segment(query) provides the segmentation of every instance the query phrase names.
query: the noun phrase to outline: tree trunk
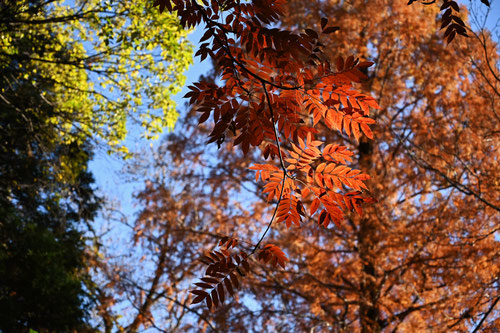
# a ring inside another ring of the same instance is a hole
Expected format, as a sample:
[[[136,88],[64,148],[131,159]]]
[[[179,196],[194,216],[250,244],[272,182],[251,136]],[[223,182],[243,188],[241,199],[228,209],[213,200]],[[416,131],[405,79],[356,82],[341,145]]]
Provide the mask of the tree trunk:
[[[383,322],[380,316],[380,311],[377,304],[380,293],[380,287],[377,280],[376,265],[373,249],[377,240],[376,234],[377,228],[372,216],[367,214],[359,219],[358,240],[358,253],[362,262],[363,274],[360,285],[360,305],[359,314],[361,329],[361,333],[367,333],[380,332],[383,328],[381,323]],[[365,139],[361,141],[358,147],[359,153],[359,166],[361,170],[372,170],[373,146],[371,142]]]

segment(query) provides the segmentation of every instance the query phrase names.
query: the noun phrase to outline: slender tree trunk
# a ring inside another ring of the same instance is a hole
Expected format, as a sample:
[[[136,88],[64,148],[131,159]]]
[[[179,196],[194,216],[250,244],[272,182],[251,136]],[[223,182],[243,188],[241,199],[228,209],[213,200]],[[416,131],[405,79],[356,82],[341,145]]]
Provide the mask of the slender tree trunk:
[[[366,333],[380,332],[382,329],[381,324],[380,311],[378,307],[378,298],[380,293],[376,270],[376,261],[373,253],[373,249],[377,241],[376,233],[377,227],[371,215],[367,214],[359,219],[358,242],[358,250],[359,256],[362,262],[363,275],[360,285],[360,306],[359,313],[361,328],[361,332]],[[361,141],[358,148],[359,152],[359,166],[361,170],[372,170],[373,146],[371,142],[367,141]]]
[[[168,238],[168,231],[166,231],[163,237],[163,242],[158,259],[157,265],[151,285],[144,301],[139,309],[138,313],[128,328],[128,332],[133,333],[137,332],[139,328],[147,319],[151,307],[154,303],[154,298],[160,283],[160,279],[164,272],[164,268],[167,257],[167,252],[168,246],[167,242]]]

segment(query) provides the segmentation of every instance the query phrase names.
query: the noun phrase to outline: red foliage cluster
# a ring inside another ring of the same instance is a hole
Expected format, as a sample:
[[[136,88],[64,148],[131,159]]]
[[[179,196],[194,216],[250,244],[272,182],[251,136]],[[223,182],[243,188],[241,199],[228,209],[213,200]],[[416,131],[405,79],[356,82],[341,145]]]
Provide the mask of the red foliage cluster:
[[[214,125],[208,141],[220,145],[229,138],[247,154],[252,147],[260,148],[265,159],[279,158],[279,167],[273,164],[257,164],[250,168],[266,183],[263,192],[269,201],[276,200],[276,207],[269,225],[250,255],[256,252],[272,223],[285,222],[287,227],[300,226],[301,216],[305,216],[304,202],[313,200],[309,211],[312,216],[322,205],[318,218],[318,225],[327,227],[331,221],[340,227],[345,211],[362,212],[361,205],[375,201],[363,193],[367,188],[364,182],[369,176],[346,165],[352,154],[344,147],[330,143],[321,148],[325,143],[315,139],[316,126],[321,119],[331,129],[359,140],[362,135],[373,138],[369,125],[376,122],[369,117],[370,108],[379,108],[375,99],[356,90],[353,85],[367,78],[365,72],[373,63],[350,56],[346,58],[339,56],[333,65],[324,55],[320,36],[336,32],[338,27],[329,26],[326,18],[321,19],[319,33],[309,28],[299,33],[273,27],[282,13],[283,2],[279,0],[261,0],[243,4],[236,0],[198,2],[194,0],[157,0],[160,10],[177,11],[183,26],[188,27],[204,24],[206,28],[197,54],[203,60],[209,55],[220,70],[222,84],[199,82],[192,85],[186,96],[200,114],[199,122],[203,123],[212,118]],[[209,307],[224,302],[223,280],[230,294],[237,285],[235,270],[243,277],[248,268],[247,254],[234,255],[235,264],[227,248],[234,244],[225,239],[226,249],[206,256],[207,276],[196,286],[213,290],[209,293],[199,289],[191,291],[196,295],[195,303],[205,299]],[[258,257],[265,262],[270,260],[284,267],[286,259],[284,253],[275,245],[265,245]]]

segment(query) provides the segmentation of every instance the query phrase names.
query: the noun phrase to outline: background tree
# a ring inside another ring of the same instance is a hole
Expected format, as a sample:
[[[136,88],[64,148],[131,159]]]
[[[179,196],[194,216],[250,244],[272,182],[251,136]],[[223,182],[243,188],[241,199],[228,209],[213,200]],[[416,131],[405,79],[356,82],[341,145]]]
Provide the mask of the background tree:
[[[102,202],[96,195],[92,176],[86,168],[94,150],[101,145],[114,152],[127,152],[121,141],[125,138],[127,122],[139,122],[145,129],[146,136],[152,137],[166,127],[173,127],[177,116],[171,96],[181,89],[184,78],[183,73],[191,61],[191,47],[184,38],[187,32],[180,28],[175,18],[168,15],[160,16],[142,1],[132,3],[128,1],[3,1],[0,6],[0,181],[0,332],[19,332],[34,329],[40,332],[61,332],[90,330],[89,314],[100,302],[99,288],[88,273],[90,262],[89,237],[93,236],[93,220]]]
[[[498,302],[499,266],[494,264],[497,260],[498,239],[494,236],[498,229],[498,187],[493,171],[497,159],[499,118],[494,105],[498,105],[498,50],[484,26],[478,27],[472,38],[456,40],[452,46],[445,47],[436,34],[435,26],[420,26],[428,10],[405,8],[391,2],[346,5],[342,3],[317,4],[316,10],[303,11],[300,2],[290,2],[290,25],[325,13],[339,18],[338,25],[360,27],[361,35],[345,29],[339,32],[327,47],[348,52],[360,50],[369,54],[378,65],[366,85],[373,91],[383,108],[376,116],[378,127],[375,132],[382,139],[377,142],[362,142],[358,147],[358,163],[373,167],[372,185],[379,203],[371,208],[365,219],[353,220],[358,230],[342,234],[342,248],[357,257],[360,271],[348,268],[349,255],[343,255],[337,267],[328,273],[340,277],[340,289],[327,294],[333,299],[354,287],[357,302],[350,306],[353,316],[349,319],[350,311],[339,310],[347,323],[358,319],[361,330],[370,331],[399,329],[441,331],[474,329],[488,315]],[[352,286],[346,280],[354,271],[360,278]],[[391,22],[392,32],[378,30],[385,22]],[[324,282],[327,276],[318,271],[316,278]],[[374,16],[375,8],[391,8],[387,11],[378,11]],[[340,301],[344,307],[350,303]]]
[[[199,146],[211,129],[204,127],[196,129],[196,121],[186,121],[186,134],[171,136],[144,169],[149,171],[154,164],[158,174],[151,176],[140,196],[144,209],[132,228],[134,241],[154,250],[151,254],[150,276],[114,275],[113,284],[124,292],[123,300],[130,300],[132,324],[138,316],[144,316],[143,325],[152,325],[167,331],[197,329],[190,326],[195,317],[201,326],[214,331],[338,331],[374,332],[379,331],[494,331],[499,325],[495,315],[499,301],[498,232],[499,190],[496,172],[498,164],[498,49],[487,30],[475,30],[471,38],[457,38],[451,48],[438,36],[439,23],[422,25],[437,14],[437,8],[408,6],[391,1],[308,3],[291,0],[284,24],[297,30],[317,24],[322,16],[334,17],[341,30],[325,40],[325,50],[335,50],[335,54],[363,54],[377,64],[363,85],[375,94],[382,108],[376,115],[375,141],[362,140],[358,143],[324,127],[318,136],[326,141],[342,143],[357,151],[353,159],[373,176],[369,186],[378,203],[365,209],[364,217],[348,216],[346,224],[322,229],[310,222],[300,228],[271,232],[272,242],[285,249],[291,261],[284,272],[253,262],[253,273],[243,279],[244,287],[239,302],[228,302],[212,314],[202,307],[187,307],[187,290],[196,273],[190,265],[199,255],[199,247],[210,249],[224,234],[239,238],[239,248],[249,250],[256,241],[255,231],[265,227],[269,209],[247,170],[251,160],[261,155],[244,155],[224,142],[216,153]],[[162,251],[168,252],[169,277],[162,273],[168,262],[160,260]],[[169,252],[174,243],[161,243],[165,239],[174,242],[177,237],[183,239],[174,252]],[[181,208],[178,214],[171,214],[174,201]]]
[[[57,112],[55,102],[49,102],[42,94],[52,92],[53,87],[44,82],[34,90],[30,80],[37,80],[33,76],[27,80],[19,79],[11,83],[12,74],[5,68],[0,79],[2,90],[0,124],[2,130],[0,134],[0,322],[0,330],[7,332],[22,332],[31,328],[41,332],[63,332],[74,329],[83,329],[92,301],[82,282],[88,280],[84,258],[84,244],[83,231],[88,229],[101,203],[94,193],[93,178],[87,170],[87,164],[91,156],[88,143],[62,143],[57,128],[48,125],[51,117]]]
[[[176,18],[170,15],[160,15],[144,1],[77,1],[70,3],[63,1],[11,1],[3,2],[0,8],[2,35],[0,57],[0,69],[9,69],[10,77],[3,78],[13,86],[16,80],[37,78],[29,82],[35,87],[43,82],[49,82],[54,88],[47,100],[58,100],[57,112],[48,119],[49,124],[57,126],[64,140],[83,142],[89,137],[104,142],[114,149],[126,151],[120,142],[125,138],[127,120],[144,127],[146,136],[155,136],[165,128],[173,128],[177,115],[171,96],[180,91],[185,79],[183,74],[191,62],[191,48],[185,37],[187,32],[178,25]]]

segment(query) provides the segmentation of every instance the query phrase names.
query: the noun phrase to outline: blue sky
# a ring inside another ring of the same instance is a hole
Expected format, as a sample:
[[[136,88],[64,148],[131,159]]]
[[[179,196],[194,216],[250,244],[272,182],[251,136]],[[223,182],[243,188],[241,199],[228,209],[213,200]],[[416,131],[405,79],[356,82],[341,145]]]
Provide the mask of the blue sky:
[[[93,159],[89,165],[90,170],[94,176],[96,185],[100,194],[115,203],[124,215],[131,218],[138,209],[134,205],[133,194],[143,188],[143,181],[137,182],[127,180],[123,173],[123,169],[126,163],[123,159],[116,155],[109,155],[104,149],[98,149]],[[194,63],[186,73],[187,78],[186,83],[181,92],[174,97],[178,110],[183,110],[185,101],[182,97],[188,91],[187,86],[198,80],[199,76],[207,72],[211,67],[210,63],[207,59],[202,63],[199,62],[199,57],[195,57]],[[141,137],[142,128],[129,126],[129,132],[126,141],[126,145],[132,152],[151,147],[156,147],[161,141],[161,135],[159,140],[147,140]],[[203,32],[201,28],[196,28],[188,37],[194,47],[194,54],[197,50],[198,41],[201,37]],[[103,218],[98,218],[101,222]]]

